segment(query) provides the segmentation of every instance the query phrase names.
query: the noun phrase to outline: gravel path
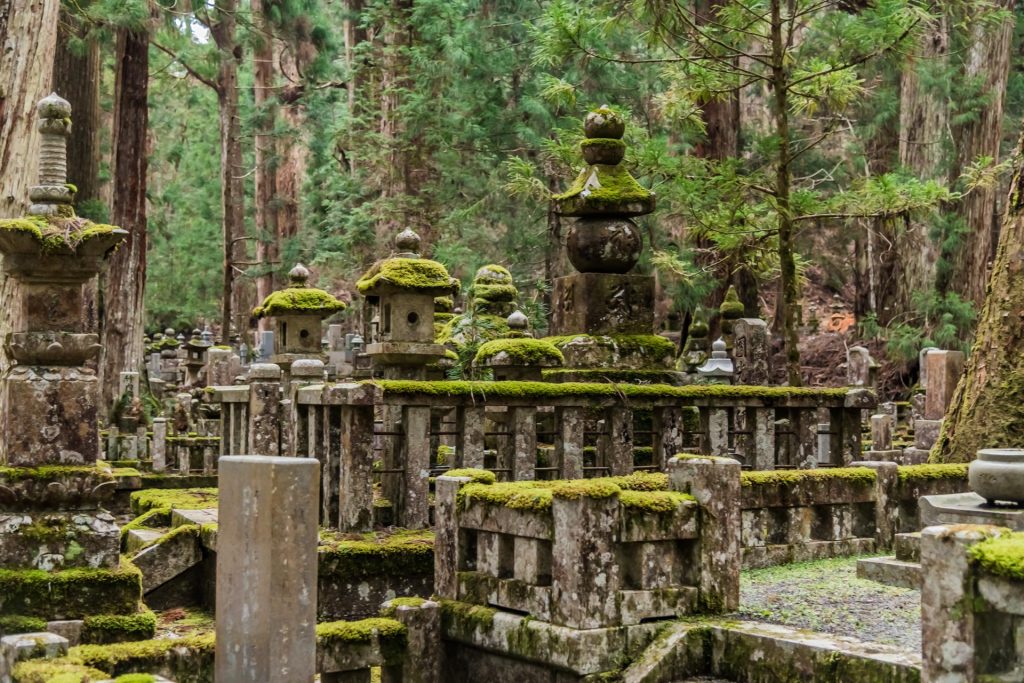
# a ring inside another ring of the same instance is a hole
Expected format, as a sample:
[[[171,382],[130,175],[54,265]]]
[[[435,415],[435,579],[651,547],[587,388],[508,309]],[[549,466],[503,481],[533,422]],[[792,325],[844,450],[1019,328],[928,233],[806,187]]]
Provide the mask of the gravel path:
[[[747,619],[786,625],[900,647],[913,652],[920,652],[920,594],[918,590],[891,587],[856,578],[856,558],[843,558],[746,571],[741,574],[741,604],[738,616]]]

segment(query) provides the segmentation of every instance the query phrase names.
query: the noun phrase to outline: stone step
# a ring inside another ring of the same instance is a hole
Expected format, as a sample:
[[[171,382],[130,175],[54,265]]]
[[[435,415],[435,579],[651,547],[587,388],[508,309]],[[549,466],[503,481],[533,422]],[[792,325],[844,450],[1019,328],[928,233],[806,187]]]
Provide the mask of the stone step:
[[[147,545],[155,541],[165,534],[169,529],[136,528],[128,531],[125,542],[126,544],[126,552],[129,554],[135,554]]]
[[[200,563],[203,558],[203,552],[198,533],[189,529],[173,529],[166,532],[153,543],[132,556],[132,562],[142,573],[143,594],[147,594],[182,574]]]
[[[174,528],[181,526],[192,524],[197,525],[201,527],[205,524],[218,523],[217,508],[203,509],[182,509],[174,508],[171,512],[171,527]]]
[[[896,559],[906,562],[920,563],[920,532],[915,532],[911,533],[902,533],[895,536],[894,548]]]
[[[870,580],[890,586],[917,589],[921,588],[922,576],[921,565],[917,563],[902,561],[894,557],[888,557],[870,558],[858,560],[857,565],[857,574],[858,578]]]

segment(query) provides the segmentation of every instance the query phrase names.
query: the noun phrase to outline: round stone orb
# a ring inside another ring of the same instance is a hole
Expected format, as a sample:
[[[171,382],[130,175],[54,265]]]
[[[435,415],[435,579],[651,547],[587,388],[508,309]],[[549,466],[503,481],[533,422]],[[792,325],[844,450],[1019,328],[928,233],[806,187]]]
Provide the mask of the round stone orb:
[[[1014,503],[1018,505],[1024,504],[1024,449],[997,448],[978,450],[976,459],[969,466],[968,475],[970,488],[992,505],[997,502]]]
[[[569,228],[566,244],[568,257],[575,268],[581,272],[614,273],[626,273],[634,267],[639,259],[643,245],[643,241],[641,233],[633,221],[625,218],[580,218]]]
[[[620,163],[624,157],[626,148],[624,143],[620,140],[610,139],[594,139],[584,141],[581,147],[585,161],[589,164],[595,164],[616,165]]]
[[[607,107],[602,107],[588,113],[584,121],[584,132],[587,138],[605,138],[620,139],[625,133],[625,122],[620,116]]]

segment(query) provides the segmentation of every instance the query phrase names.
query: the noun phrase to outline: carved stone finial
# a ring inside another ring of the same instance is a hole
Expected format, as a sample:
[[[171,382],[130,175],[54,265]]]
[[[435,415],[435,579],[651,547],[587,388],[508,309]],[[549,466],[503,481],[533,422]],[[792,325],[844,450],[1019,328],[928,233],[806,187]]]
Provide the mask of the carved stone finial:
[[[305,287],[310,276],[310,272],[302,263],[297,263],[289,272],[290,287]]]
[[[528,320],[527,316],[517,309],[513,313],[508,316],[507,321],[510,330],[517,331],[526,331],[528,327]]]
[[[399,256],[406,256],[412,258],[418,258],[420,254],[421,237],[410,228],[406,228],[397,235],[395,239],[395,246],[400,253]]]
[[[29,196],[32,203],[29,209],[29,214],[42,215],[57,215],[69,211],[73,198],[73,191],[67,184],[67,155],[66,151],[67,139],[71,132],[71,104],[54,92],[37,103],[38,128],[41,133],[39,157],[38,185],[30,187]]]

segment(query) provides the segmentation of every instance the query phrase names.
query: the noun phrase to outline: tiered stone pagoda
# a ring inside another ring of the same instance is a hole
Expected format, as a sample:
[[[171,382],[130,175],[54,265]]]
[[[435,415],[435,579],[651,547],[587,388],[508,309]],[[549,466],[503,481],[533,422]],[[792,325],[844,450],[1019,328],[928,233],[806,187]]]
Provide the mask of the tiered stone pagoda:
[[[427,366],[438,362],[445,354],[445,347],[435,342],[435,299],[450,296],[458,287],[458,280],[450,277],[443,264],[420,256],[420,236],[410,229],[405,229],[395,239],[396,253],[374,264],[357,283],[357,288],[364,297],[364,337],[367,343],[366,354],[372,359],[374,373],[392,379],[425,379]]]
[[[326,360],[322,347],[322,323],[324,319],[346,308],[346,304],[324,290],[311,287],[307,284],[311,272],[300,262],[289,273],[289,287],[271,293],[252,313],[258,318],[268,318],[274,322],[274,347],[270,362],[279,365],[286,376],[293,361],[305,359]]]
[[[93,366],[101,348],[97,332],[83,311],[83,292],[112,251],[128,233],[114,226],[96,224],[76,216],[72,206],[74,189],[66,181],[66,139],[71,130],[71,105],[53,93],[38,103],[39,129],[42,134],[38,184],[30,189],[31,213],[21,218],[0,221],[0,246],[5,274],[18,282],[12,309],[12,330],[3,342],[9,367],[2,376],[3,403],[0,412],[0,569],[0,601],[4,613],[46,620],[76,620],[87,614],[122,614],[135,612],[142,595],[137,572],[119,568],[119,530],[112,516],[100,507],[114,492],[115,483],[109,471],[96,467],[100,449],[98,426],[99,381]]]
[[[578,272],[555,280],[552,299],[551,333],[566,359],[565,379],[589,379],[587,371],[600,371],[621,381],[676,381],[678,373],[673,370],[675,347],[669,340],[654,334],[654,277],[632,272],[642,253],[643,236],[632,219],[654,212],[655,195],[641,186],[621,163],[625,155],[625,121],[606,106],[589,113],[584,122],[585,139],[580,143],[586,165],[567,192],[553,196],[554,209],[560,216],[576,218],[567,233],[566,244],[567,256]]]

